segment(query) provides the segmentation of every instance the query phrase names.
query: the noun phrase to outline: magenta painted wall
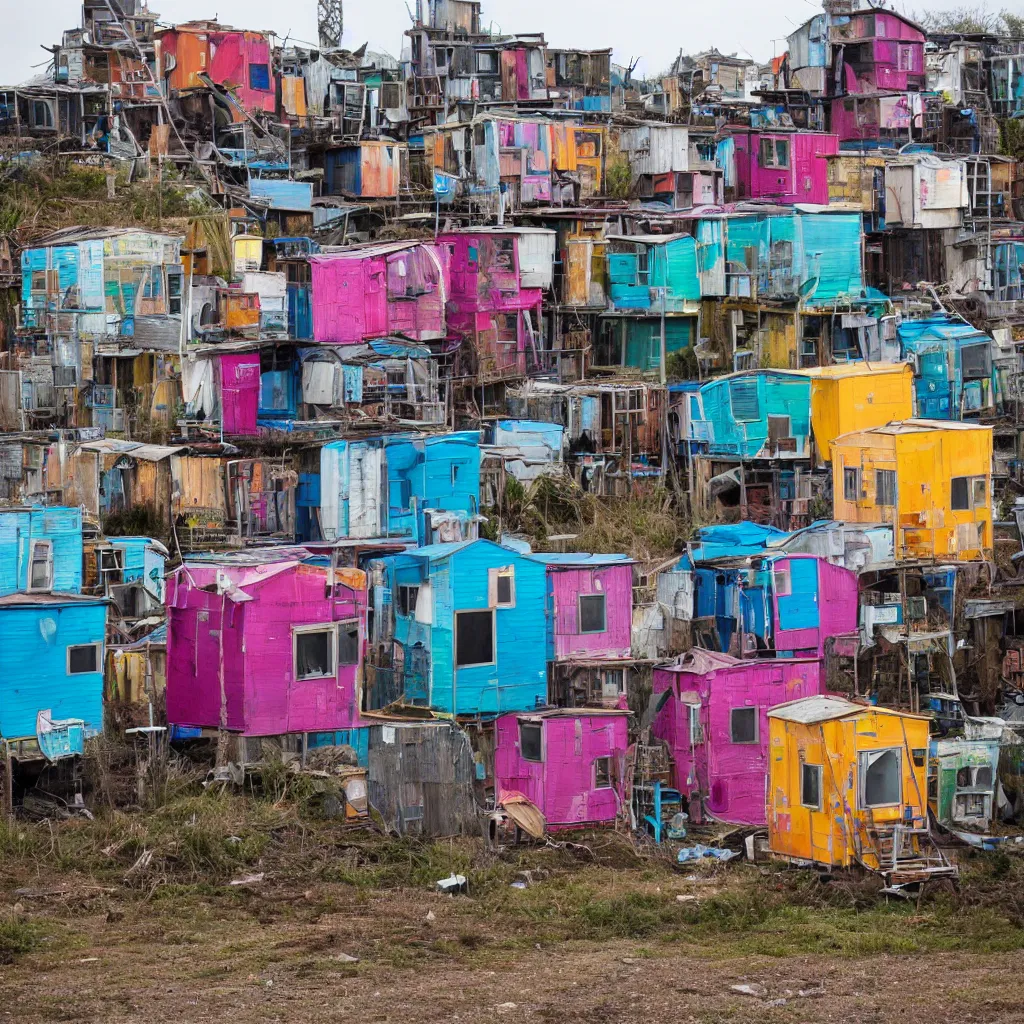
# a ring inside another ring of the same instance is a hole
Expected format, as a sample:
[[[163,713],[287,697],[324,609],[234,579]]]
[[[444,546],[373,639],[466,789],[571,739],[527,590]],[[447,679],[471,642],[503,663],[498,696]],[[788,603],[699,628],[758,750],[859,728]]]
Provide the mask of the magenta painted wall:
[[[818,628],[785,629],[780,615],[778,595],[773,603],[773,629],[775,651],[795,652],[800,657],[822,658],[827,638],[854,631],[858,628],[858,579],[855,573],[841,566],[834,565],[823,558],[808,555],[776,559],[774,565],[777,579],[779,572],[784,572],[797,557],[814,558],[818,567]]]
[[[653,674],[653,693],[673,693],[656,718],[652,734],[667,743],[674,760],[674,784],[689,801],[691,819],[701,818],[701,793],[704,807],[713,817],[732,823],[762,825],[766,823],[765,788],[767,775],[768,709],[784,702],[824,692],[824,672],[820,660],[774,659],[741,661],[724,654],[695,650],[681,657],[675,665],[657,667]],[[758,709],[758,739],[756,743],[732,743],[730,727],[732,708],[753,707]],[[689,704],[698,704],[701,735],[690,737]]]
[[[421,244],[385,252],[381,246],[370,247],[362,254],[356,249],[345,254],[317,256],[311,259],[313,328],[315,341],[350,345],[398,334],[420,341],[442,338],[446,335],[445,307],[450,293],[450,275],[446,248]]]
[[[522,288],[520,284],[519,241],[515,235],[511,235],[513,258],[511,266],[503,266],[498,257],[498,244],[509,240],[510,236],[491,233],[479,234],[460,233],[439,236],[438,241],[449,247],[451,266],[451,307],[461,312],[496,312],[535,308],[542,300],[542,290],[538,288]]]
[[[570,713],[505,715],[496,719],[495,782],[497,800],[506,792],[519,792],[536,804],[544,814],[549,827],[570,827],[614,821],[624,800],[625,761],[628,744],[628,713],[592,713],[582,710]],[[542,723],[542,763],[521,758],[519,746],[519,720]],[[612,763],[612,787],[597,789],[594,784],[594,760],[608,756]]]
[[[838,152],[838,135],[800,132],[795,133],[739,132],[734,136],[736,151],[737,198],[769,198],[784,204],[804,203],[828,205],[827,161],[823,157]],[[761,139],[766,137],[784,139],[790,142],[790,168],[761,167],[759,159]]]
[[[260,384],[260,355],[256,353],[225,354],[220,357],[222,418],[224,433],[236,435],[256,435]]]
[[[168,579],[168,672],[166,692],[168,721],[173,724],[217,728],[220,721],[220,632],[223,628],[223,660],[228,729],[252,736],[348,729],[358,725],[361,666],[341,666],[335,678],[296,681],[293,677],[292,626],[358,619],[360,626],[360,663],[366,632],[366,592],[337,583],[333,600],[326,597],[327,569],[292,561],[252,566],[188,564]],[[217,570],[221,569],[239,592],[252,598],[238,603],[215,592]]]
[[[554,629],[554,658],[559,661],[578,659],[628,659],[631,655],[632,601],[632,564],[577,568],[548,566],[549,591],[552,601]],[[606,597],[606,630],[599,633],[580,633],[579,628],[579,596],[603,593]]]

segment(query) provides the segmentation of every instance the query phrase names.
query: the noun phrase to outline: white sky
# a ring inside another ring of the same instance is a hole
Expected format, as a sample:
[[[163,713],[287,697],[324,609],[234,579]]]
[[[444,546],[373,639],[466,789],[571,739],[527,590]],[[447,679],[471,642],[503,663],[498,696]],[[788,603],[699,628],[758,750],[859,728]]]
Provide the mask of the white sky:
[[[657,73],[665,68],[681,49],[692,54],[716,45],[723,53],[739,52],[763,61],[785,50],[785,36],[820,8],[811,0],[579,0],[484,0],[482,21],[506,32],[544,32],[551,45],[597,49],[612,45],[617,64],[641,57],[638,73]],[[17,84],[39,71],[31,66],[46,61],[48,56],[39,46],[59,42],[63,30],[80,24],[80,4],[74,0],[0,0],[4,24],[0,36],[0,84]],[[266,30],[308,41],[316,40],[316,0],[150,0],[164,23],[214,17],[235,27]],[[403,32],[411,25],[405,0],[345,0],[345,31],[343,44],[353,50],[363,43],[400,57]],[[958,6],[960,0],[893,0],[893,7],[912,16],[915,10],[943,10]]]

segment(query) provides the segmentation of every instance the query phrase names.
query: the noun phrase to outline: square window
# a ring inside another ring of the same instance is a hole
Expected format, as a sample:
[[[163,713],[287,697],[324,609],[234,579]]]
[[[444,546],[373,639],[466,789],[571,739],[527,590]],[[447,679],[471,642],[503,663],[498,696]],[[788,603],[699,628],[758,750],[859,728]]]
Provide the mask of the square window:
[[[970,490],[969,486],[970,478],[966,477],[956,477],[951,479],[951,506],[952,510],[964,511],[970,509]]]
[[[542,737],[542,728],[540,724],[520,721],[519,726],[520,753],[522,758],[528,761],[543,762]]]
[[[876,506],[896,506],[896,470],[876,470],[875,476],[876,488]]]
[[[860,471],[856,468],[844,468],[843,473],[843,482],[844,500],[856,502],[860,500]]]
[[[610,757],[601,757],[594,760],[594,789],[601,789],[611,788],[612,783],[611,776],[611,761]]]
[[[249,87],[254,90],[261,91],[270,91],[270,78],[269,65],[265,63],[254,63],[249,65]]]
[[[731,708],[730,717],[730,728],[731,742],[739,744],[752,744],[758,742],[758,709],[754,707]]]
[[[801,768],[801,805],[820,811],[822,807],[821,798],[822,766],[805,764]]]
[[[861,807],[865,809],[899,804],[901,800],[902,780],[901,776],[902,766],[901,750],[894,748],[875,751],[861,752],[859,756]]]
[[[95,644],[68,646],[67,651],[67,674],[71,675],[95,673],[99,671],[100,653],[100,644]]]
[[[344,666],[359,665],[359,628],[358,621],[339,623],[338,642],[338,664]]]
[[[416,606],[418,598],[419,586],[400,585],[398,588],[398,613],[404,617],[411,617],[415,615]]]
[[[595,595],[581,595],[578,600],[579,604],[579,633],[597,633],[606,631],[606,598],[604,594]]]
[[[300,680],[332,677],[336,674],[335,663],[336,632],[333,626],[296,629],[293,634],[293,666],[295,679]]]
[[[456,646],[456,668],[461,668],[479,665],[489,665],[495,663],[494,636],[494,614],[492,610],[457,612],[455,616]]]
[[[625,692],[625,687],[624,682],[625,674],[623,669],[607,669],[603,671],[602,690],[602,698],[613,700]]]

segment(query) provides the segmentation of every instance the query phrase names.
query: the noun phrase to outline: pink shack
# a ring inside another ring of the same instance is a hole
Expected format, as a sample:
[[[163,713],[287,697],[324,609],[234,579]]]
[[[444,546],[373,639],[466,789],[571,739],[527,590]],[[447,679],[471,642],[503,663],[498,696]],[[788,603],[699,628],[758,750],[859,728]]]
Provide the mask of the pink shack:
[[[548,829],[562,829],[613,823],[624,807],[629,712],[625,710],[595,709],[565,710],[557,709],[504,715],[496,719],[495,756],[495,798],[497,805],[509,794],[522,794],[543,812]]]
[[[724,654],[694,648],[670,664],[656,667],[653,674],[653,694],[668,694],[652,728],[653,735],[667,744],[674,762],[673,783],[688,804],[690,819],[701,823],[709,817],[736,824],[762,825],[766,823],[766,781],[768,773],[768,710],[778,704],[825,692],[821,660],[780,658],[743,661]]]
[[[211,21],[193,21],[158,30],[155,34],[159,76],[170,90],[177,92],[206,88],[200,76],[206,74],[215,83],[228,89],[247,111],[275,112],[278,77],[274,71],[269,37],[261,32],[239,30]]]
[[[592,706],[615,707],[626,693],[632,653],[633,562],[626,555],[574,553],[538,553],[525,556],[545,565],[547,575],[549,700],[561,706],[574,707]]]
[[[838,152],[838,135],[810,132],[771,132],[738,130],[730,137],[733,144],[734,176],[726,175],[726,180],[733,180],[733,200],[769,199],[782,204],[802,203],[827,205],[829,201],[827,163],[824,157]]]
[[[329,568],[302,548],[279,548],[227,554],[187,562],[167,580],[168,633],[167,714],[171,725],[228,730],[252,737],[350,729],[358,723],[366,620],[366,575],[357,570],[336,570],[334,586],[329,585]]]
[[[483,380],[497,380],[524,376],[539,360],[541,315],[543,288],[525,286],[522,262],[524,237],[514,232],[504,233],[490,229],[484,232],[469,231],[440,236],[438,241],[448,247],[451,264],[451,302],[449,308],[449,326],[469,340],[477,357],[477,376]]]
[[[311,257],[313,335],[315,341],[338,344],[358,344],[377,339],[398,336],[417,341],[439,340],[447,337],[446,308],[450,292],[450,275],[446,247],[433,243],[411,242],[371,243]]]

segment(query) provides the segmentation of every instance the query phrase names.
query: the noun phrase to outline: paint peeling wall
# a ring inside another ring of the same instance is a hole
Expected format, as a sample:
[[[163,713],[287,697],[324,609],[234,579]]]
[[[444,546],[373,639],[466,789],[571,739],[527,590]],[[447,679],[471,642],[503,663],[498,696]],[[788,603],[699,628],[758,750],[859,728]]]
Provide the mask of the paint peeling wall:
[[[194,563],[174,574],[168,581],[168,657],[167,712],[170,723],[217,729],[221,715],[221,664],[227,728],[251,737],[344,729],[358,726],[363,646],[366,634],[365,577],[360,585],[335,584],[333,597],[326,597],[328,571],[322,567],[295,564],[280,571],[277,565],[262,565],[245,569]],[[295,679],[292,626],[358,621],[359,637],[359,665],[337,666],[337,672],[327,679]],[[225,572],[236,588],[252,599],[238,602],[215,591],[218,571]]]
[[[612,659],[628,659],[631,651],[632,597],[632,565],[578,568],[548,565],[549,589],[552,611],[553,655],[557,661]],[[597,632],[582,633],[580,626],[580,596],[603,594],[605,598],[605,630]]]
[[[588,824],[612,823],[623,808],[626,755],[628,744],[628,713],[592,715],[581,712],[576,714],[547,716],[506,715],[498,719],[496,725],[495,773],[496,796],[499,801],[503,793],[516,792],[523,794],[541,809],[549,827],[576,827]],[[523,757],[520,748],[520,722],[540,722],[542,730],[542,762],[530,761]],[[595,760],[608,758],[611,771],[610,786],[596,787]]]
[[[769,718],[769,793],[768,812],[769,846],[773,853],[828,866],[845,867],[853,865],[860,849],[867,845],[870,825],[893,825],[905,820],[927,827],[927,763],[929,723],[927,719],[880,710],[866,710],[849,718],[808,724]],[[902,802],[868,811],[861,808],[858,753],[886,749],[898,749],[902,771]],[[801,765],[822,765],[821,810],[801,805]],[[868,850],[860,856],[868,869],[878,868],[878,860]],[[913,750],[921,750],[920,766],[912,759]]]
[[[418,244],[406,246],[380,246],[333,255],[311,257],[313,323],[314,341],[338,344],[354,344],[395,335],[419,341],[440,339],[446,336],[445,308],[450,292],[450,274],[443,246]]]
[[[782,703],[825,692],[822,662],[787,659],[767,661],[740,661],[721,654],[709,657],[701,652],[688,667],[666,666],[654,669],[653,692],[673,694],[655,720],[652,734],[667,743],[674,762],[673,784],[690,802],[690,817],[699,819],[701,806],[714,818],[736,824],[762,825],[766,823],[766,783],[768,768],[768,709]],[[747,743],[733,742],[731,727],[733,709],[752,707],[757,711],[756,741]]]

